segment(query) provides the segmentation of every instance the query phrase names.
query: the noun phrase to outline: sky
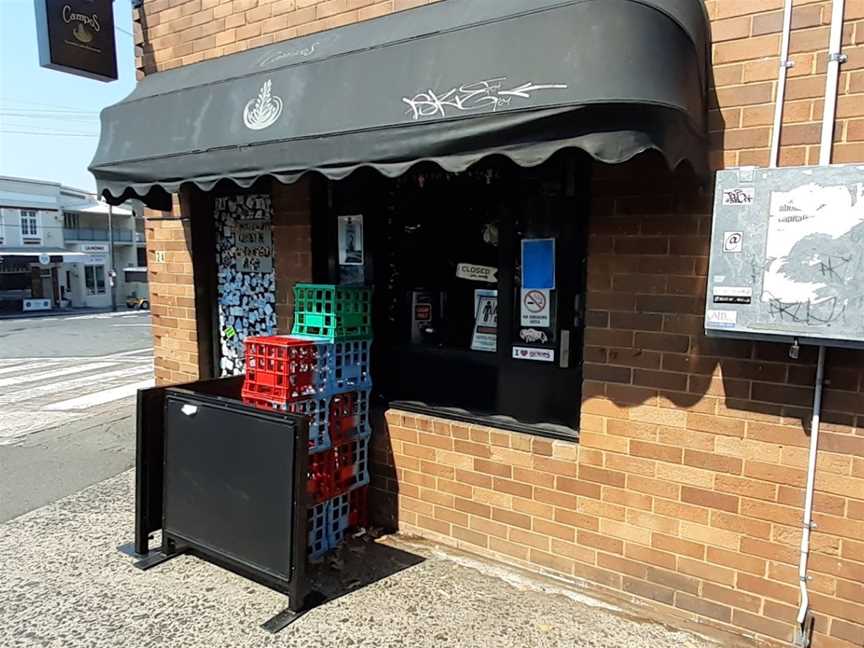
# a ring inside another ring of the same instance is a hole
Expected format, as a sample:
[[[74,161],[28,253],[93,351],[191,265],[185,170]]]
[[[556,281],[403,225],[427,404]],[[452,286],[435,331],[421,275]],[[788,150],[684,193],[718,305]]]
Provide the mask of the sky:
[[[131,0],[114,0],[114,13],[119,79],[108,83],[39,67],[34,7],[34,0],[0,0],[0,175],[21,177],[51,181],[86,190],[95,190],[95,182],[87,167],[92,159],[98,141],[100,109],[124,99],[135,86],[134,41],[132,34]]]

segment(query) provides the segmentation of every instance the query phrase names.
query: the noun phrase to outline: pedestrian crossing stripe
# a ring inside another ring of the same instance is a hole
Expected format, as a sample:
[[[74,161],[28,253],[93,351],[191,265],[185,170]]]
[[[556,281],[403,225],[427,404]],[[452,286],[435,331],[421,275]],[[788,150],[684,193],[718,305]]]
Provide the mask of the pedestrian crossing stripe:
[[[115,401],[135,395],[141,389],[146,389],[154,386],[153,378],[139,382],[123,385],[52,404],[45,407],[45,411],[58,411],[81,410]]]
[[[26,387],[19,390],[4,390],[0,395],[0,405],[17,404],[38,399],[46,399],[76,388],[80,396],[80,388],[104,386],[108,382],[125,378],[141,378],[148,375],[152,375],[152,367],[145,365],[137,365],[132,367],[127,367],[109,372],[81,376],[68,380],[32,387]]]
[[[31,373],[27,373],[22,375],[0,379],[0,387],[4,387],[12,385],[18,385],[45,380],[97,370],[113,366],[115,363],[107,362],[97,362],[77,366],[54,369],[50,371]]]

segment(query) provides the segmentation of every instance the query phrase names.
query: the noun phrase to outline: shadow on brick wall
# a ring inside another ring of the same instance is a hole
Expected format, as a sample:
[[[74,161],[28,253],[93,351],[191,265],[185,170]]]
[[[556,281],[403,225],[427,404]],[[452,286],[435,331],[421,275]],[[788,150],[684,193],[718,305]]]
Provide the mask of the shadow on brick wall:
[[[685,168],[670,173],[656,156],[644,155],[622,166],[595,165],[594,196],[589,238],[587,319],[583,395],[584,408],[591,414],[593,400],[605,399],[622,408],[656,407],[655,415],[639,409],[635,418],[676,425],[686,419],[686,428],[715,432],[727,422],[730,431],[743,426],[732,419],[784,424],[800,421],[802,432],[809,426],[815,380],[817,347],[803,346],[797,359],[790,357],[790,344],[706,337],[703,327],[708,285],[713,178],[703,187]],[[849,434],[864,426],[864,351],[830,349],[827,356],[823,422]]]

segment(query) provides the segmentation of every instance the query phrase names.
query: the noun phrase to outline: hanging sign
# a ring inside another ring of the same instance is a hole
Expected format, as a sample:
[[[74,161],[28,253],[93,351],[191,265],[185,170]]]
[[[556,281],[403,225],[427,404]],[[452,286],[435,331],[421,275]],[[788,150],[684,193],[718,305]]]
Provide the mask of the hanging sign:
[[[339,265],[364,265],[364,246],[363,215],[338,216],[338,233]]]
[[[556,288],[555,277],[555,239],[522,239],[522,288],[527,289],[552,290]]]
[[[43,67],[102,81],[112,81],[118,79],[113,14],[113,0],[35,0],[36,27],[40,64]]]
[[[521,304],[520,308],[521,316],[521,326],[526,327],[550,328],[550,311],[551,291],[547,289],[522,289],[521,291]]]
[[[236,223],[236,267],[238,271],[269,273],[273,271],[273,256],[271,227],[269,222],[265,220],[255,220],[245,221],[241,220]]]
[[[493,267],[478,265],[467,263],[459,263],[457,266],[456,277],[467,280],[491,283],[497,283],[497,268]]]
[[[498,310],[497,291],[483,290],[476,290],[475,295],[475,322],[471,346],[472,350],[491,352],[497,351],[497,334]]]

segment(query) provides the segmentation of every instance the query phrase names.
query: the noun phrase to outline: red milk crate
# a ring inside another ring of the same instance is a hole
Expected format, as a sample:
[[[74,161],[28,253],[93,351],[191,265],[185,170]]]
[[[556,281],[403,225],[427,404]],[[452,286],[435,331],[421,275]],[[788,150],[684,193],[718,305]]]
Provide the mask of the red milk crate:
[[[364,486],[354,490],[349,493],[350,501],[350,507],[348,523],[348,528],[351,529],[365,528],[369,526],[368,500],[369,486]]]
[[[368,439],[357,439],[333,448],[332,452],[335,456],[335,494],[342,494],[368,484],[370,479],[368,465]]]
[[[356,438],[368,437],[371,431],[368,423],[369,390],[337,394],[331,397],[329,408],[328,431],[332,448],[344,444]]]
[[[311,502],[317,504],[326,501],[335,495],[335,453],[331,450],[309,455],[308,468],[307,493]]]
[[[315,385],[315,373],[317,369],[318,357],[317,345],[307,340],[300,340],[286,336],[269,336],[265,337],[250,337],[245,340],[246,376],[243,389],[243,396],[264,398],[280,403],[308,397],[317,393]]]

